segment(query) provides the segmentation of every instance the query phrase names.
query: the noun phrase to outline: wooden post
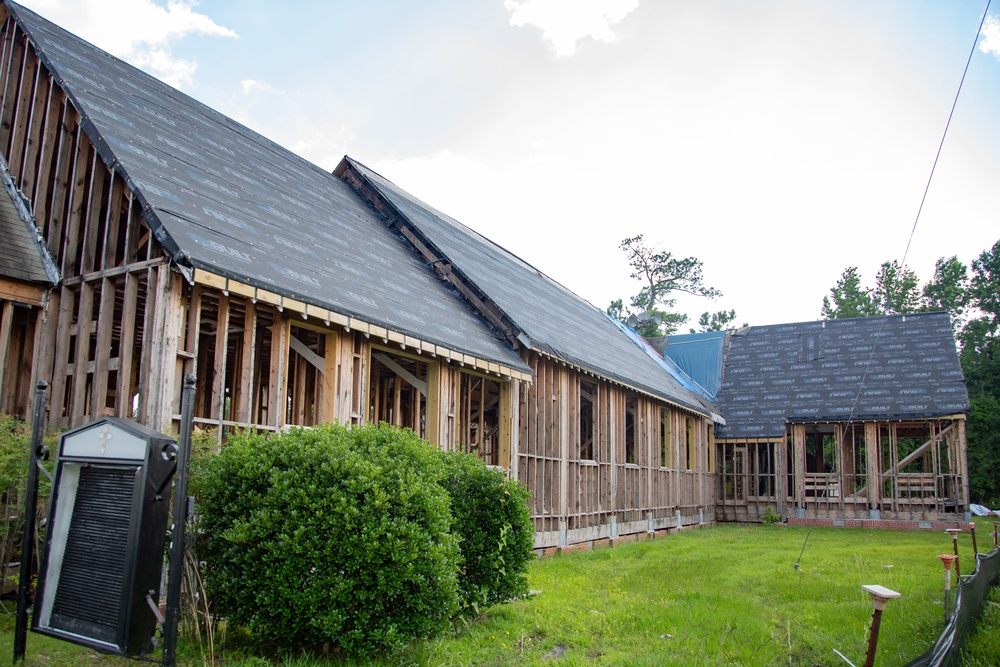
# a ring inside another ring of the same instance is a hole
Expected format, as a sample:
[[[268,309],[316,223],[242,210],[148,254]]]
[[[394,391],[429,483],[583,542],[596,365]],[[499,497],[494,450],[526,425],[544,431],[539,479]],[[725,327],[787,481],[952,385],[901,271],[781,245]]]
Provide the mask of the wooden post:
[[[138,288],[138,276],[131,271],[125,274],[125,287],[120,325],[119,364],[116,392],[116,402],[115,415],[120,418],[131,418],[133,386],[132,382],[135,344],[135,323],[137,310]]]
[[[223,421],[225,417],[225,387],[229,321],[230,317],[229,298],[223,294],[219,294],[214,351],[212,386],[211,417],[218,420],[218,434],[221,439],[223,429]]]
[[[2,313],[0,313],[0,389],[6,387],[6,377],[8,362],[8,352],[10,345],[14,305],[9,301],[2,301]],[[6,412],[9,406],[2,405],[2,401],[0,401],[0,412]]]
[[[871,422],[865,422],[865,439],[867,466],[867,487],[869,506],[871,510],[879,509],[881,497],[881,479],[880,444],[878,435],[879,431],[877,423]]]
[[[961,496],[960,501],[965,511],[969,511],[969,481],[967,455],[966,422],[963,414],[958,420],[958,439],[949,439],[950,446],[956,448],[956,456],[959,466],[961,490]]]
[[[559,481],[559,520],[564,526],[569,513],[569,436],[570,432],[569,425],[569,412],[567,401],[570,391],[570,374],[563,369],[557,371],[559,376],[558,381],[558,397],[554,404],[558,428],[559,464],[560,468]]]
[[[104,418],[107,402],[109,362],[116,294],[117,290],[115,280],[110,278],[104,278],[101,283],[101,296],[97,324],[96,349],[94,357],[94,372],[92,384],[91,414],[93,419]]]
[[[442,379],[444,361],[439,357],[429,362],[427,368],[427,389],[426,416],[427,440],[442,450],[446,449],[442,440],[443,433],[442,422],[443,422],[441,393],[442,389]]]
[[[92,311],[94,292],[93,284],[81,281],[80,290],[79,305],[77,309],[77,323],[76,344],[73,369],[73,377],[70,425],[76,427],[87,421],[89,411],[86,398],[90,340],[94,325]]]
[[[331,332],[324,335],[324,368],[321,389],[321,406],[319,412],[319,423],[329,423],[337,421],[337,396],[339,357],[338,353],[339,345],[339,335],[335,332]],[[428,427],[430,424],[430,415],[428,411]]]
[[[511,446],[511,439],[515,430],[513,416],[516,406],[512,405],[517,399],[511,391],[511,386],[512,379],[506,382],[500,381],[500,413],[499,430],[497,435],[500,443],[499,462],[501,467],[507,469],[509,477],[512,469]]]
[[[805,456],[806,452],[805,447],[805,424],[791,424],[792,434],[792,451],[794,471],[794,478],[795,488],[793,494],[795,507],[804,509],[806,504],[805,493]]]
[[[775,478],[776,512],[784,517],[786,510],[786,505],[788,493],[787,476],[788,465],[787,456],[787,439],[776,442],[771,442],[768,446],[772,448],[775,464]]]
[[[268,421],[270,425],[279,428],[285,425],[286,415],[287,370],[288,356],[288,338],[290,334],[290,321],[279,312],[275,312],[271,335],[271,361],[269,373],[268,406]]]
[[[153,270],[156,274],[154,311],[151,318],[154,326],[144,330],[144,347],[150,347],[149,375],[156,381],[149,381],[146,403],[147,426],[156,430],[171,428],[174,411],[175,393],[179,379],[177,375],[179,359],[177,355],[182,318],[181,305],[182,278],[166,264],[161,264]]]

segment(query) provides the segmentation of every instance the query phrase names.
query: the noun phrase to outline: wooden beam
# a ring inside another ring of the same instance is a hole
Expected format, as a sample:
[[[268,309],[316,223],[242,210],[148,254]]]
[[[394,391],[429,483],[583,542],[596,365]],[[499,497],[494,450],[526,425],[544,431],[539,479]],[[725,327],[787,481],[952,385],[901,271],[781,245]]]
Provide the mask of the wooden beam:
[[[50,425],[54,427],[60,427],[69,426],[63,420],[69,416],[66,402],[67,368],[70,345],[72,316],[78,296],[78,292],[64,286],[61,291],[58,303],[59,310],[57,318],[50,407]]]
[[[92,148],[88,137],[78,127],[78,139],[76,149],[76,156],[72,163],[72,171],[69,187],[67,209],[68,215],[65,227],[61,272],[64,277],[76,275],[80,269],[77,265],[77,251],[79,246],[85,212],[87,186],[89,182],[87,175],[87,163],[96,159],[96,150],[92,159],[90,155]]]
[[[9,169],[11,174],[20,182],[23,153],[26,137],[28,119],[31,113],[33,95],[36,84],[37,58],[31,51],[25,38],[25,46],[23,56],[22,67],[16,100],[15,116],[11,126],[10,146],[7,153],[10,157]]]
[[[251,422],[253,415],[254,391],[255,387],[254,380],[255,360],[256,354],[257,324],[256,305],[248,298],[245,302],[245,310],[243,340],[240,363],[240,383],[239,404],[236,408],[237,420],[243,422]],[[200,290],[200,286],[194,286]]]
[[[47,308],[36,308],[34,334],[32,345],[32,357],[30,361],[30,378],[28,386],[28,402],[25,409],[30,409],[32,405],[33,395],[39,379],[48,379],[48,374],[51,362],[52,340],[49,336],[54,336],[54,329],[47,324],[53,319],[47,312]],[[50,296],[49,308],[53,307]]]
[[[20,188],[28,197],[34,192],[36,180],[39,152],[43,139],[41,135],[48,107],[50,94],[50,78],[43,66],[38,66],[36,72],[35,90],[33,94],[33,101],[31,115],[26,127],[26,139],[24,143],[22,162],[23,166],[20,181]]]
[[[324,367],[322,371],[321,392],[321,399],[319,408],[319,423],[330,423],[337,420],[337,389],[339,357],[338,352],[339,334],[334,332],[324,334]]]
[[[324,358],[317,354],[292,334],[289,338],[289,347],[293,350],[321,373],[325,373],[326,365]]]
[[[3,301],[0,311],[0,388],[7,387],[7,376],[8,356],[11,340],[13,313],[14,307],[12,302],[8,301]],[[0,412],[5,412],[9,406],[4,405],[0,405]]]
[[[407,370],[383,353],[379,352],[373,352],[372,355],[381,363],[418,390],[422,396],[426,397],[428,391],[427,382],[420,380]]]
[[[211,418],[219,420],[221,433],[221,423],[225,418],[224,412],[226,368],[228,341],[228,332],[230,315],[229,298],[220,292],[218,299],[217,323],[215,337],[212,383]]]
[[[794,472],[795,487],[793,496],[797,508],[803,508],[805,501],[805,472],[806,468],[805,459],[805,426],[802,424],[794,424],[791,426],[792,432],[792,448]]]
[[[285,398],[287,390],[288,340],[290,336],[290,321],[279,312],[275,312],[273,325],[271,329],[271,355],[269,375],[268,404],[268,419],[269,425],[279,428],[285,425],[286,402]]]
[[[49,95],[45,126],[42,130],[40,152],[38,164],[38,173],[31,196],[33,210],[38,226],[44,230],[43,236],[48,239],[48,211],[47,190],[54,175],[53,170],[53,161],[57,152],[59,144],[65,133],[61,131],[60,123],[65,112],[65,93],[56,85],[52,81],[52,76],[48,73],[49,83]]]
[[[91,169],[91,175],[84,220],[81,230],[84,245],[81,255],[80,273],[86,274],[100,268],[98,261],[103,258],[98,257],[98,240],[102,238],[101,232],[102,222],[100,214],[102,206],[105,202],[104,189],[107,176],[107,169],[95,149]]]
[[[82,131],[78,123],[78,115],[71,104],[64,103],[58,129],[59,139],[55,158],[57,162],[53,171],[55,180],[48,212],[44,216],[40,215],[36,216],[36,220],[41,220],[49,226],[46,237],[50,251],[64,276],[65,257],[64,252],[64,237],[67,231],[67,213],[74,176],[76,149]]]
[[[103,225],[102,257],[97,266],[98,270],[107,270],[115,267],[119,238],[119,231],[123,201],[124,185],[123,179],[111,170],[110,175],[111,180]]]
[[[867,486],[869,505],[869,509],[877,509],[881,500],[880,467],[880,444],[878,435],[879,430],[877,424],[873,422],[865,422],[866,466],[868,482]]]
[[[89,362],[90,338],[93,331],[93,308],[94,288],[92,283],[84,283],[80,286],[79,303],[77,310],[77,326],[75,346],[70,424],[73,428],[85,422],[89,412],[89,407],[86,402],[87,380],[87,362]]]
[[[119,360],[118,380],[116,390],[115,413],[118,418],[131,418],[132,406],[133,385],[132,381],[136,331],[135,325],[137,310],[138,284],[138,276],[134,273],[126,273],[125,278],[125,284],[120,325]]]
[[[94,419],[105,417],[109,376],[108,362],[110,355],[111,342],[114,323],[113,319],[117,289],[115,281],[111,279],[104,279],[101,284],[101,294],[98,318],[95,357],[95,368],[92,386],[91,413]]]
[[[0,300],[13,301],[27,305],[36,306],[41,306],[45,295],[45,289],[41,286],[13,281],[0,277]]]
[[[17,29],[15,24],[7,22],[8,29],[13,35],[13,46],[10,57],[5,63],[7,72],[2,109],[2,119],[0,119],[0,146],[9,155],[9,148],[18,92],[18,86],[21,78],[27,41],[27,36]]]

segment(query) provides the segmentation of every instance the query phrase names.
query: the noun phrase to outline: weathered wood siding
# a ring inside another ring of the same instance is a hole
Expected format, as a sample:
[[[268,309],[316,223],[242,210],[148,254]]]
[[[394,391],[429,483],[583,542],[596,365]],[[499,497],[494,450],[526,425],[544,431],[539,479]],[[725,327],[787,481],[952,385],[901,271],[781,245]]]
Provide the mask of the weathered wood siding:
[[[520,384],[519,429],[516,475],[532,491],[531,507],[536,529],[536,546],[555,546],[714,520],[714,476],[711,471],[710,428],[705,418],[535,354],[527,355],[536,376],[535,382]]]

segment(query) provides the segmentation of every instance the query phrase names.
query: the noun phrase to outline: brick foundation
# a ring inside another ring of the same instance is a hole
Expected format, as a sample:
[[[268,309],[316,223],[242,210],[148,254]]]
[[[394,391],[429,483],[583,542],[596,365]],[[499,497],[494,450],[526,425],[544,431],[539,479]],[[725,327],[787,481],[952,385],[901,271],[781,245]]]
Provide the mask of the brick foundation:
[[[966,531],[968,530],[968,523],[959,520],[951,521],[925,521],[878,519],[800,518],[788,517],[784,523],[775,525],[806,527],[864,528],[888,530],[936,530],[943,531],[947,529],[956,528]]]

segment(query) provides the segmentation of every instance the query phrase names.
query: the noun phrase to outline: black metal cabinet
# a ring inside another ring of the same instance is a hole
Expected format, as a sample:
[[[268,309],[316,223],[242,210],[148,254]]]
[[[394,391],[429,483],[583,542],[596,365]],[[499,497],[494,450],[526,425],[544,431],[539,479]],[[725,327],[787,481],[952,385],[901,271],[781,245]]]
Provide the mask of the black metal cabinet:
[[[169,509],[168,499],[164,496],[175,467],[176,441],[134,422],[107,417],[70,431],[61,436],[32,625],[32,630],[117,655],[136,655],[150,651],[157,622],[153,609],[158,597]]]

